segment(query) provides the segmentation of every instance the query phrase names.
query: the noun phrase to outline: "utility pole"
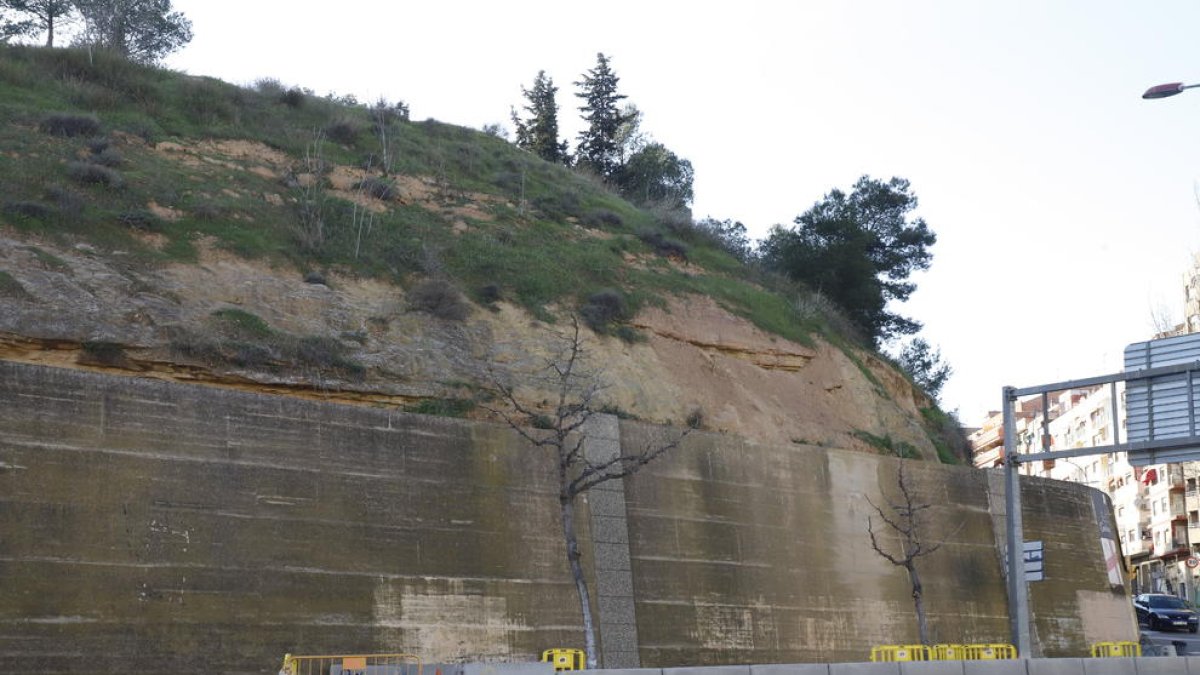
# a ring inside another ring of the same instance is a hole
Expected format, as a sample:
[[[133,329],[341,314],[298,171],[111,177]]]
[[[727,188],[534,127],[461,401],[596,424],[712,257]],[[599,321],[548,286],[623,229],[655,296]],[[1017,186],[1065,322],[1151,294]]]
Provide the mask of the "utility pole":
[[[1003,425],[1005,460],[1006,526],[1008,563],[1007,572],[1009,609],[1012,640],[1019,656],[1026,658],[1031,657],[1031,639],[1028,608],[1028,588],[1024,575],[1023,530],[1018,463],[1016,454],[1014,406],[1017,398],[1013,387],[1005,387],[1003,391]]]

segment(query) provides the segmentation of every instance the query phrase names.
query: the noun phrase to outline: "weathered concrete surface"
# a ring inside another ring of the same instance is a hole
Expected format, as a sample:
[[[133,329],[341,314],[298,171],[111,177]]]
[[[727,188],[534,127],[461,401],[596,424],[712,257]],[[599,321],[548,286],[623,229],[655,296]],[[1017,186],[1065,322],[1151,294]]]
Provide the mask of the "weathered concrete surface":
[[[642,663],[658,665],[862,661],[873,645],[918,643],[910,586],[905,572],[882,559],[871,547],[866,525],[875,505],[898,499],[896,459],[795,445],[775,446],[748,443],[727,436],[695,435],[683,450],[649,467],[626,481]],[[989,506],[989,475],[974,469],[906,461],[906,472],[918,500],[929,504],[926,524],[929,541],[945,540],[940,550],[918,562],[933,643],[1002,643],[1010,641],[1002,565]],[[1041,651],[1049,655],[1080,656],[1097,640],[1137,640],[1125,590],[1109,588],[1089,488],[1041,480],[1025,482],[1024,501],[1027,538],[1048,541],[1047,573],[1055,582],[1030,585]],[[623,443],[639,447],[660,429],[623,421]],[[1080,612],[1098,607],[1113,611],[1119,622],[1082,617]],[[894,537],[884,537],[886,545],[899,545]]]
[[[1022,480],[1022,510],[1025,541],[1043,541],[1045,553],[1043,581],[1029,583],[1031,626],[1034,639],[1034,657],[1062,657],[1087,655],[1090,643],[1106,641],[1138,641],[1136,618],[1130,613],[1130,600],[1124,588],[1110,583],[1098,532],[1100,518],[1108,521],[1110,530],[1116,531],[1110,504],[1105,501],[1104,512],[1098,512],[1095,504],[1076,484],[1031,478]],[[1003,551],[1006,528],[1003,470],[997,469],[990,474],[991,501],[998,550]]]
[[[0,670],[7,672],[273,672],[283,654],[406,651],[432,660],[534,660],[541,648],[578,641],[579,611],[563,556],[553,481],[504,428],[355,407],[332,407],[282,398],[0,363]]]
[[[503,426],[0,362],[0,670],[15,672],[274,672],[283,653],[412,652],[429,661],[534,660],[543,648],[580,645],[579,608],[564,560],[554,478],[548,467]],[[602,586],[595,573],[622,572],[605,582],[632,584],[639,660],[647,666],[862,661],[874,644],[913,642],[915,631],[906,577],[872,552],[864,529],[871,505],[895,494],[895,459],[798,445],[756,445],[723,435],[693,434],[677,452],[624,482],[624,512],[613,494],[594,493],[596,513],[581,503],[579,529],[593,589]],[[934,640],[948,642],[1007,641],[1006,603],[985,472],[909,462],[914,487],[929,500],[932,531],[948,533],[944,548],[921,565]],[[1108,591],[1088,489],[1032,481],[1025,500],[1027,529],[1071,549],[1046,564],[1059,583],[1033,587],[1039,640],[1080,656],[1091,641],[1131,639],[1123,634],[1092,635],[1074,612]],[[619,441],[629,448],[667,439],[678,431],[621,422]],[[628,541],[629,564],[600,546]]]

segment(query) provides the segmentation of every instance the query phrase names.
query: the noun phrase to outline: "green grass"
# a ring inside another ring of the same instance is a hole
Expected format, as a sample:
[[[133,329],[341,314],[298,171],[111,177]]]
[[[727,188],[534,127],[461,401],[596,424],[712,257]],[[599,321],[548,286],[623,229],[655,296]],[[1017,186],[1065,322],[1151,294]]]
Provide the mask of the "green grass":
[[[823,317],[800,315],[791,299],[804,290],[770,284],[676,214],[653,213],[634,207],[591,178],[521,151],[504,140],[470,129],[435,121],[395,121],[386,130],[393,174],[418,176],[433,186],[435,205],[403,195],[368,223],[355,217],[354,205],[328,194],[322,210],[323,238],[302,237],[296,187],[250,172],[244,161],[185,163],[153,146],[166,140],[187,145],[207,138],[257,141],[291,156],[297,168],[316,131],[344,123],[358,133],[322,143],[324,160],[338,165],[379,167],[384,148],[368,107],[308,94],[299,106],[283,103],[281,86],[241,87],[209,78],[188,76],[82,50],[0,45],[0,196],[18,207],[0,212],[0,223],[63,245],[85,240],[104,252],[122,250],[133,263],[151,266],[171,261],[195,262],[200,238],[244,257],[387,279],[408,287],[430,273],[446,271],[465,293],[479,300],[498,292],[501,299],[521,305],[540,319],[554,320],[547,307],[577,309],[600,288],[621,289],[632,313],[647,305],[664,306],[671,295],[705,294],[766,332],[812,347],[814,335],[823,335],[853,357],[853,344]],[[37,130],[49,113],[94,118],[121,156],[120,184],[75,184],[67,171],[69,162],[87,162],[89,139],[54,136]],[[675,263],[654,256],[647,239],[684,244],[689,265],[685,274]],[[453,227],[461,217],[446,215],[444,207],[469,203],[489,214],[483,219],[462,218],[467,229]],[[176,220],[143,218],[150,201],[183,214]],[[649,263],[630,266],[624,257],[632,252]],[[638,340],[637,334],[626,330],[623,339]]]
[[[266,321],[254,314],[240,309],[228,308],[215,311],[211,315],[214,319],[219,330],[230,337],[240,339],[261,340],[270,338],[275,334]]]
[[[60,258],[35,246],[28,246],[24,248],[34,255],[34,256],[45,269],[62,272],[70,268],[69,264]]]
[[[9,273],[0,269],[0,297],[5,297],[17,299],[28,299],[31,297],[24,287]]]
[[[919,459],[920,455],[916,447],[906,441],[897,441],[891,438],[890,435],[878,436],[863,430],[857,430],[852,434],[857,438],[866,442],[877,449],[898,457],[906,459]]]
[[[920,409],[925,430],[929,439],[936,449],[939,460],[945,464],[960,464],[970,461],[970,448],[964,432],[956,419],[936,406],[931,406]]]
[[[475,402],[466,399],[450,398],[443,399],[437,398],[424,399],[417,403],[403,408],[406,412],[447,417],[464,418],[475,408]]]
[[[815,345],[812,334],[823,332],[820,324],[799,317],[787,298],[744,280],[719,274],[689,275],[667,267],[655,270],[631,272],[630,277],[637,287],[663,293],[679,294],[692,293],[711,296],[728,310],[750,321],[760,329],[810,347]]]

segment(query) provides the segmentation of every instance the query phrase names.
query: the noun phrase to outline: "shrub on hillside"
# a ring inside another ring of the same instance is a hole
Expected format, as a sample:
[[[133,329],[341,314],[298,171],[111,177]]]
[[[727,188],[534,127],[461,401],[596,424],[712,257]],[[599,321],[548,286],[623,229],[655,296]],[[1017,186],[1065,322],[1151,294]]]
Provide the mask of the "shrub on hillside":
[[[330,123],[324,128],[324,132],[327,138],[332,141],[347,146],[354,145],[358,138],[360,130],[357,124],[348,119],[340,118]]]
[[[209,202],[201,202],[194,205],[191,209],[191,215],[198,220],[203,221],[213,221],[221,219],[225,216],[225,209],[220,205]]]
[[[141,209],[135,209],[122,212],[117,216],[117,220],[123,225],[138,230],[149,232],[157,231],[161,228],[162,222],[155,214],[147,210]]]
[[[376,177],[369,177],[358,183],[355,188],[372,197],[384,201],[389,201],[393,199],[397,196],[397,190],[394,182],[388,179]]]
[[[628,308],[624,295],[617,289],[604,289],[589,296],[585,304],[579,309],[579,313],[585,324],[598,334],[607,334],[611,323],[623,320],[627,317]]]
[[[500,286],[496,284],[488,284],[479,289],[478,295],[480,300],[484,303],[490,305],[502,300],[502,292]]]
[[[99,120],[95,116],[60,113],[53,113],[43,118],[39,125],[39,130],[45,133],[67,137],[94,136],[98,134],[101,129]]]
[[[264,319],[254,314],[237,308],[226,308],[214,311],[211,315],[216,322],[219,330],[223,335],[232,339],[249,340],[262,340],[273,336],[274,332]]]
[[[641,240],[652,248],[657,255],[670,258],[677,258],[686,260],[688,248],[684,243],[678,240],[666,237],[663,233],[656,231],[642,231],[638,236]]]
[[[458,290],[448,281],[441,279],[431,279],[420,283],[409,292],[409,306],[411,310],[426,313],[441,319],[460,321],[465,320],[469,314],[469,306]]]
[[[362,365],[346,356],[346,347],[335,338],[320,336],[306,336],[299,339],[289,351],[293,352],[294,359],[304,366],[335,370],[349,376],[360,377],[365,373],[365,369]]]
[[[0,297],[4,297],[16,299],[30,299],[31,297],[22,284],[10,274],[6,271],[0,270]]]
[[[108,148],[100,152],[92,154],[89,159],[92,163],[109,168],[114,168],[119,166],[124,162],[123,157],[120,152],[112,148]]]
[[[67,169],[68,175],[72,180],[85,185],[99,185],[115,189],[124,187],[124,180],[120,172],[110,168],[87,162],[76,162],[68,162]]]
[[[300,89],[295,87],[291,87],[279,93],[278,98],[279,102],[293,109],[298,109],[304,106],[307,98],[305,92]]]
[[[60,212],[65,215],[72,216],[79,215],[83,211],[85,204],[83,197],[75,192],[59,185],[51,185],[46,190],[46,197],[55,204]]]
[[[256,80],[252,83],[251,88],[258,93],[269,96],[279,96],[287,89],[279,79],[272,77],[264,77]]]
[[[532,200],[532,205],[547,219],[560,221],[572,217],[577,217],[581,215],[582,202],[578,193],[572,190],[561,190],[553,193],[536,197]]]
[[[4,203],[0,208],[0,213],[10,216],[15,217],[41,221],[50,218],[54,213],[54,209],[50,206],[39,202],[31,201],[13,201]]]
[[[623,219],[619,214],[607,209],[600,208],[591,211],[586,214],[582,220],[583,225],[593,228],[610,227],[620,227],[624,223]]]

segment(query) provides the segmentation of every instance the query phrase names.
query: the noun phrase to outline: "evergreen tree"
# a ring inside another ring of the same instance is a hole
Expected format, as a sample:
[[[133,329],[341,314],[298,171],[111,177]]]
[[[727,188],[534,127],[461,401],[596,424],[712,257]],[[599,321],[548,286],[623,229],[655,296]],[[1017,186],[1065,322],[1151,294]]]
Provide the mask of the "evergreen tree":
[[[528,102],[523,109],[530,114],[526,119],[520,119],[516,110],[512,110],[512,120],[516,129],[516,145],[548,161],[558,163],[568,164],[567,141],[558,141],[557,104],[555,96],[558,90],[543,69],[538,73],[531,89],[522,88],[522,93]]]
[[[153,63],[188,43],[192,39],[191,22],[181,13],[172,11],[171,0],[75,0],[75,4],[84,20],[85,26],[82,42],[91,46],[112,51],[130,60],[145,63]]]
[[[605,179],[614,178],[621,164],[621,146],[617,137],[628,118],[620,111],[619,104],[626,96],[616,93],[619,79],[609,66],[609,59],[602,53],[598,53],[596,67],[584,74],[582,80],[574,83],[581,90],[575,95],[584,100],[585,104],[580,109],[588,126],[580,135],[576,153],[578,164],[589,168]]]
[[[32,20],[27,18],[15,18],[14,15],[7,11],[0,4],[0,44],[4,44],[13,38],[27,35],[35,30],[36,26]]]
[[[46,47],[54,47],[55,29],[68,19],[74,10],[74,0],[0,0],[0,36],[7,32],[4,26],[10,26],[9,30],[15,35],[46,31]],[[11,20],[6,22],[3,18],[9,11],[23,17],[21,21]]]
[[[616,141],[618,145],[619,159],[620,164],[626,164],[634,154],[646,147],[652,140],[646,133],[641,130],[642,112],[633,104],[627,104],[622,110],[622,122],[617,132]]]
[[[621,194],[633,202],[644,205],[661,204],[673,209],[682,209],[690,206],[693,196],[694,170],[689,160],[681,158],[658,142],[651,142],[632,154],[625,163],[617,168],[616,181]]]
[[[905,301],[917,287],[907,279],[915,271],[927,269],[933,257],[929,249],[937,240],[922,218],[909,219],[909,214],[917,207],[917,197],[911,192],[908,180],[895,178],[885,182],[865,176],[858,180],[849,195],[836,188],[795,220],[796,229],[774,228],[762,245],[763,260],[769,267],[805,284],[835,301],[872,344],[917,332],[922,324],[886,310],[890,300]]]
[[[900,351],[897,359],[902,369],[910,375],[916,384],[932,397],[937,399],[945,383],[953,373],[953,368],[942,360],[940,350],[935,348],[922,338],[915,338]]]

